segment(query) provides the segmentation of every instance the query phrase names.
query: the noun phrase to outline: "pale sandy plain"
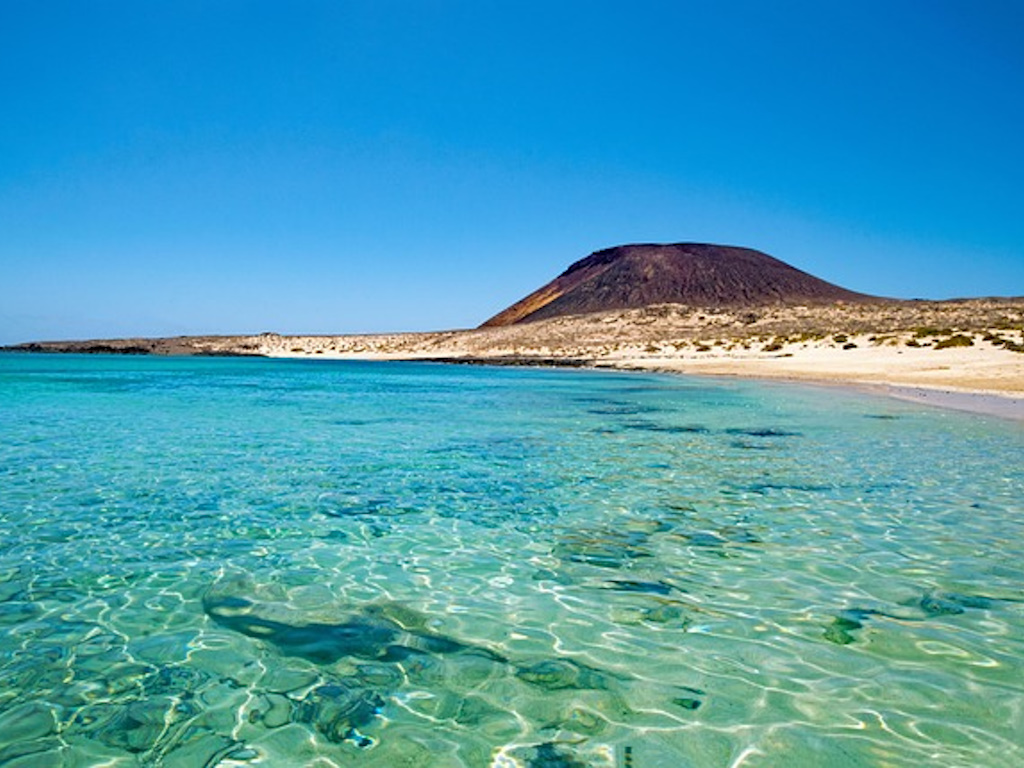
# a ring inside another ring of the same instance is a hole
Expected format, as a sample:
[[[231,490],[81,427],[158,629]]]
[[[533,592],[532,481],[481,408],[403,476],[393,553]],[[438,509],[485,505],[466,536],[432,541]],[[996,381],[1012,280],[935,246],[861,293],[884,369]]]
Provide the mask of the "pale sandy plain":
[[[704,309],[671,304],[553,319],[495,328],[423,333],[287,336],[269,332],[250,336],[212,336],[24,344],[19,348],[42,351],[132,352],[158,354],[232,354],[321,359],[423,360],[530,365],[566,365],[789,380],[871,388],[889,395],[920,400],[937,405],[987,412],[1024,420],[1024,298],[928,302],[924,301],[806,306],[775,306],[733,309]]]

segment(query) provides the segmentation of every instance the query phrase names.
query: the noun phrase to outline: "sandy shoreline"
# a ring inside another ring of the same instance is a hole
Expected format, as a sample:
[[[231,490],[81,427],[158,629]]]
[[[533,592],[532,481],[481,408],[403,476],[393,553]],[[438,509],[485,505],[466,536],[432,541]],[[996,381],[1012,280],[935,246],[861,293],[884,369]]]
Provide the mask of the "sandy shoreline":
[[[438,332],[297,336],[266,333],[250,336],[215,336],[30,343],[13,348],[25,351],[181,355],[253,355],[284,358],[366,360],[429,360],[499,364],[579,366],[684,374],[769,379],[852,387],[936,406],[991,414],[1024,421],[1024,298],[876,304],[843,304],[722,309],[666,305],[557,318],[502,327]]]
[[[745,371],[716,372],[679,368],[632,366],[627,370],[663,372],[668,374],[742,378],[850,390],[945,409],[962,411],[1024,422],[1024,395],[1011,391],[939,387],[932,385],[886,384],[873,383],[839,376],[811,376],[771,375],[767,372],[752,367]]]
[[[719,377],[733,377],[808,384],[854,389],[931,406],[996,416],[1024,422],[1024,355],[991,345],[940,349],[871,344],[866,337],[852,336],[841,344],[826,342],[787,343],[769,353],[754,349],[723,351],[713,348],[705,352],[685,351],[669,353],[628,348],[597,357],[566,355],[547,346],[531,350],[518,349],[516,354],[470,354],[456,345],[431,346],[426,350],[380,351],[349,351],[318,348],[315,344],[308,347],[289,336],[287,346],[271,343],[261,353],[278,358],[394,361],[422,360],[503,365],[550,365]]]
[[[909,387],[890,387],[877,392],[898,399],[925,404],[931,406],[999,417],[1024,422],[1024,398],[975,392],[950,391]]]
[[[541,345],[531,349],[517,348],[514,355],[503,349],[471,354],[458,344],[429,345],[429,349],[394,351],[350,351],[308,348],[289,337],[291,346],[270,345],[262,351],[272,357],[379,360],[441,360],[447,362],[570,366],[721,377],[739,377],[851,388],[937,407],[960,410],[1024,421],[1024,355],[977,340],[972,346],[935,349],[931,346],[915,346],[871,343],[869,335],[845,336],[843,343],[823,340],[785,343],[768,353],[758,348],[725,350],[714,346],[704,351],[640,348],[629,345],[608,354],[593,356],[567,354],[561,349]]]
[[[762,353],[686,355],[673,358],[631,358],[601,362],[602,366],[693,375],[728,376],[845,387],[937,407],[966,411],[1024,421],[1024,356],[996,347],[976,346],[936,350],[928,347],[869,346],[863,338],[851,337],[846,343],[859,345],[851,349],[823,344],[789,344],[770,355]]]

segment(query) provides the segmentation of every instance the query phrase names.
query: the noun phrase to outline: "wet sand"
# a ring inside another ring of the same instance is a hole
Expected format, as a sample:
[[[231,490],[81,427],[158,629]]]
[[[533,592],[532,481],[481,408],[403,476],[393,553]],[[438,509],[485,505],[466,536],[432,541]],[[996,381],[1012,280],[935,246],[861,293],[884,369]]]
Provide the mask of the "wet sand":
[[[1001,395],[908,387],[888,387],[872,390],[891,397],[938,407],[995,416],[1024,422],[1024,397],[1012,397]]]

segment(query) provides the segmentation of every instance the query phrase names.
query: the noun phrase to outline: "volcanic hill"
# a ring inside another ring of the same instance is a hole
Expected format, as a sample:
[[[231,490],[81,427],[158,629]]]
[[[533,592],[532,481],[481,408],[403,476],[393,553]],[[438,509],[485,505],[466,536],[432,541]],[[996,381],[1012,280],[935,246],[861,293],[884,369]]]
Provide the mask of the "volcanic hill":
[[[815,277],[764,253],[746,248],[692,243],[624,245],[597,251],[573,264],[555,279],[486,321],[481,327],[497,327],[567,315],[575,315],[672,303],[706,308],[878,301],[876,297],[854,292]]]

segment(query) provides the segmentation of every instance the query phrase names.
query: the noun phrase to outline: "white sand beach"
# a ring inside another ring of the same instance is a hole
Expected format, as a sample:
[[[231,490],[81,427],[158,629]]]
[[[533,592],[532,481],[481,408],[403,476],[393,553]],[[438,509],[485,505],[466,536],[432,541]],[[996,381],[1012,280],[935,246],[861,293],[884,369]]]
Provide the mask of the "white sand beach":
[[[785,344],[782,349],[769,353],[751,350],[697,353],[660,357],[628,357],[607,361],[616,367],[695,374],[776,379],[861,387],[890,396],[937,406],[971,411],[1024,420],[1024,355],[988,345],[934,350],[929,347],[873,346],[863,337],[851,337],[852,348],[821,343]]]

